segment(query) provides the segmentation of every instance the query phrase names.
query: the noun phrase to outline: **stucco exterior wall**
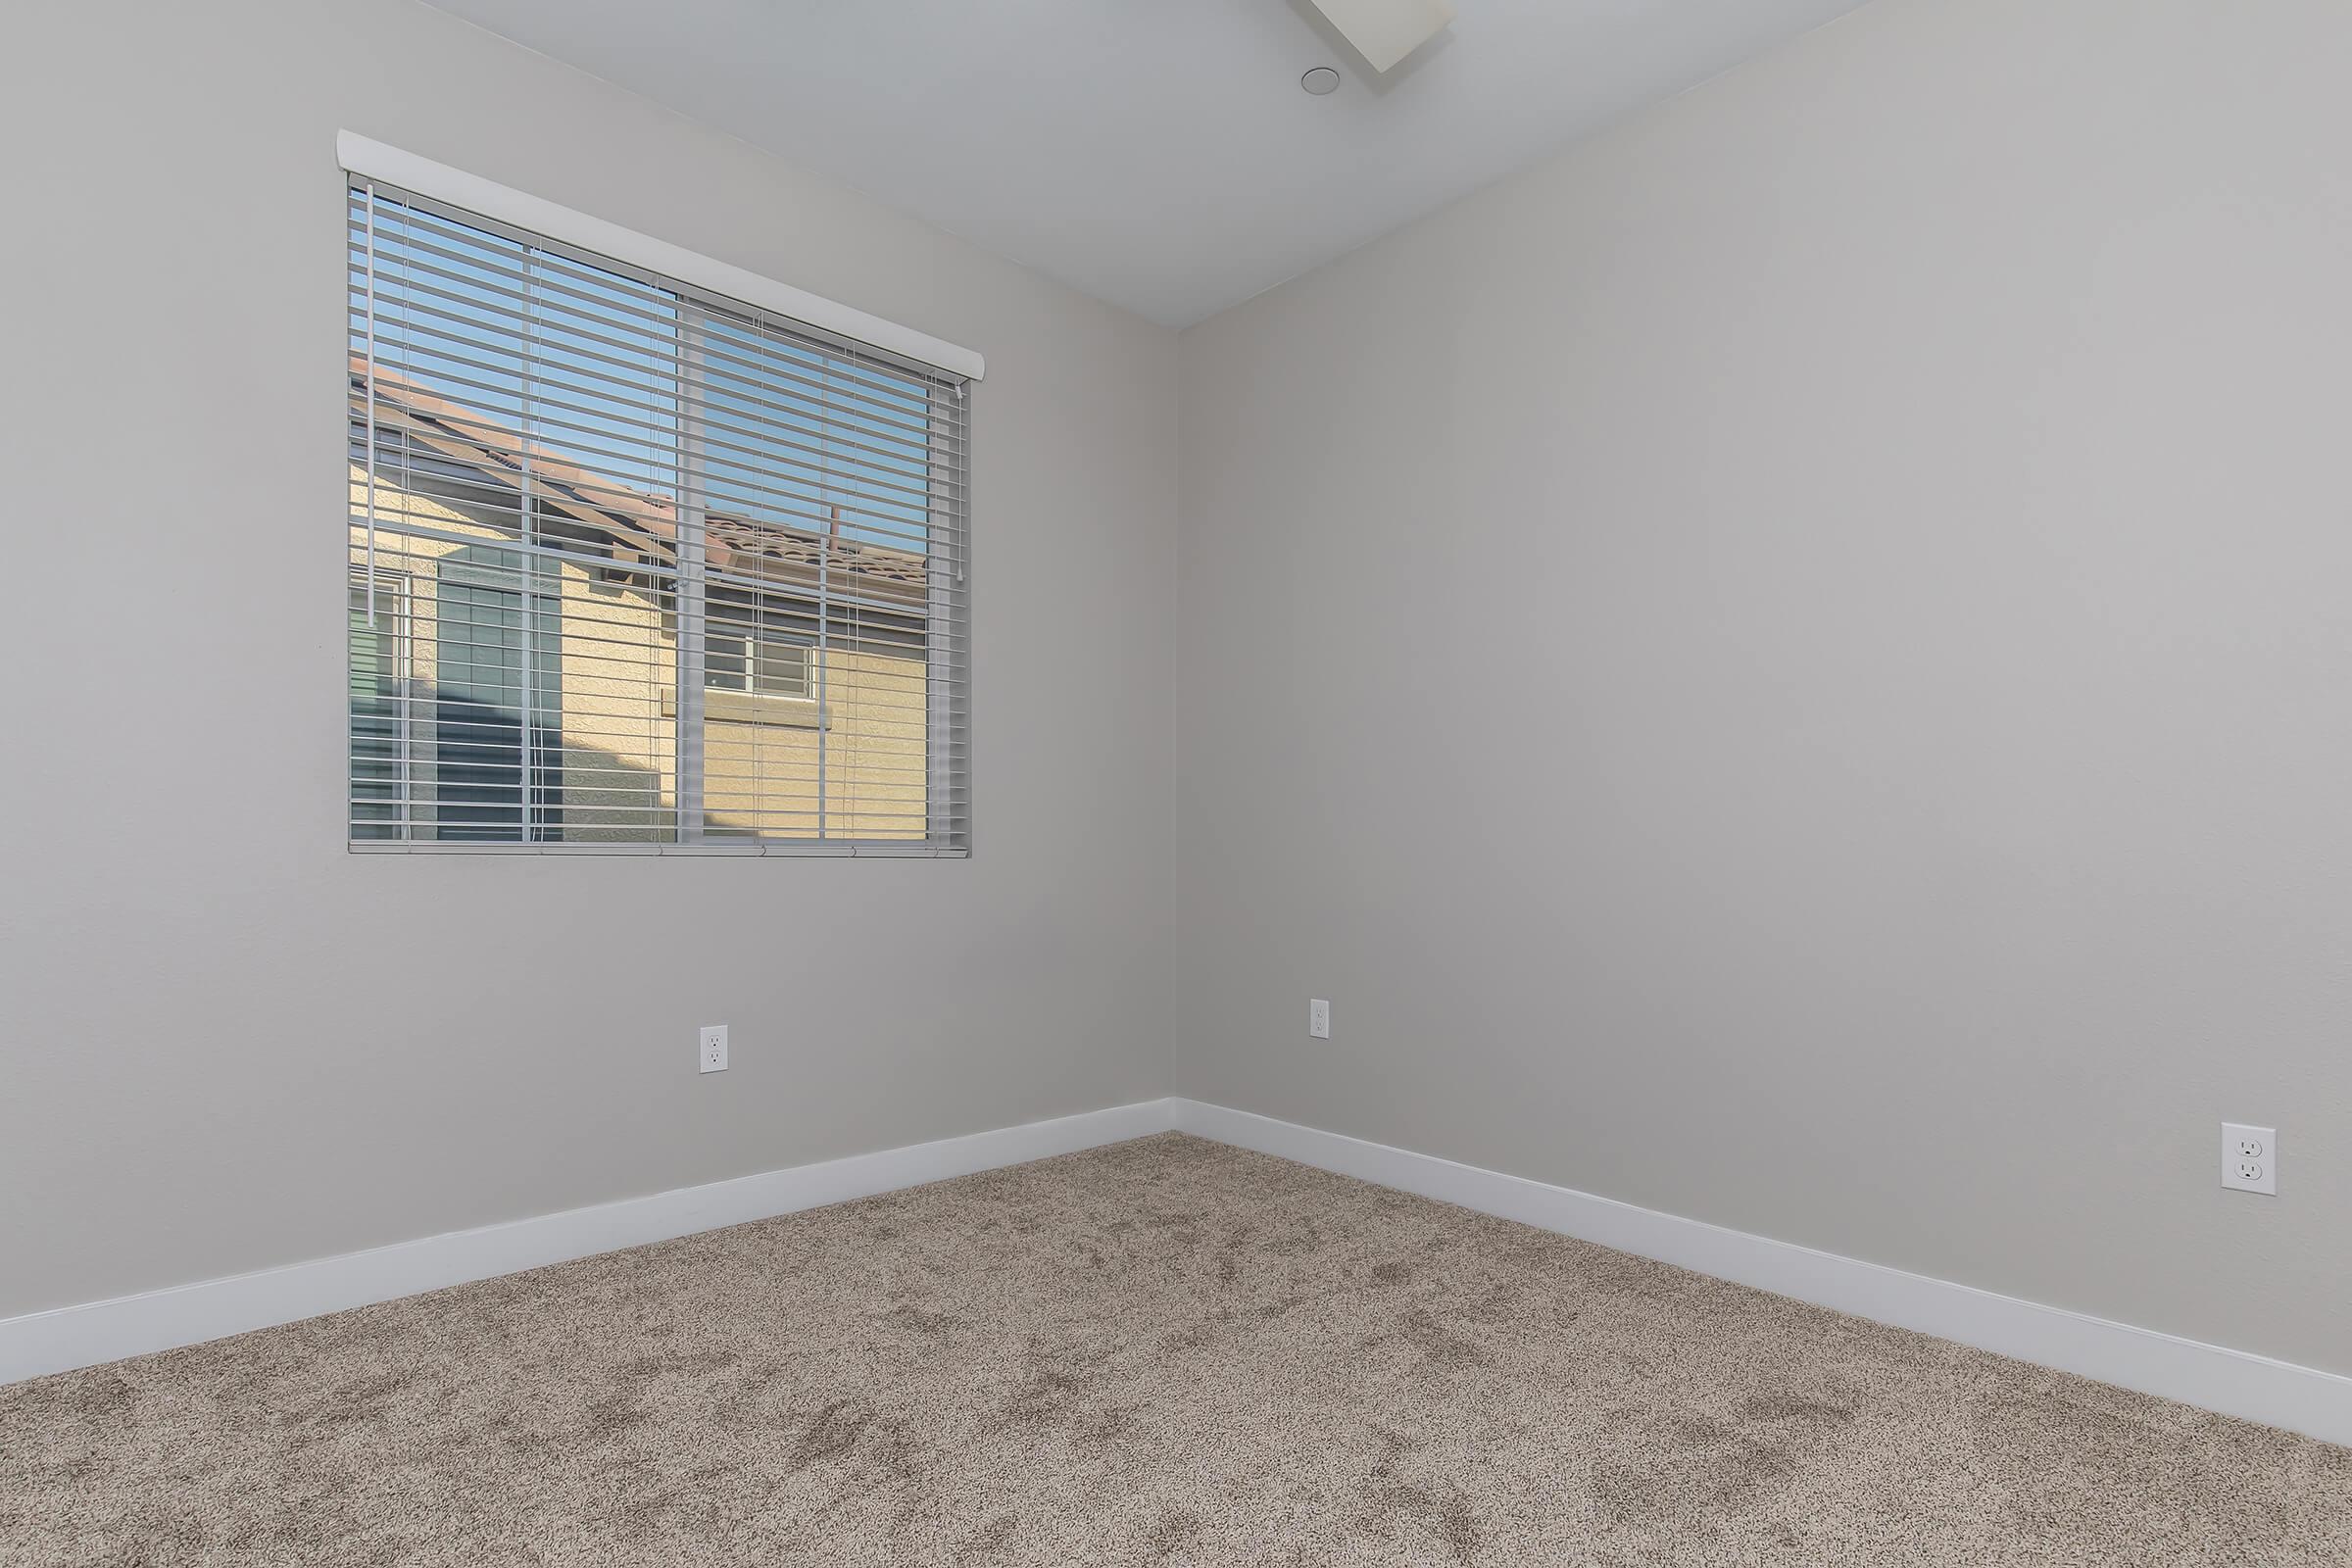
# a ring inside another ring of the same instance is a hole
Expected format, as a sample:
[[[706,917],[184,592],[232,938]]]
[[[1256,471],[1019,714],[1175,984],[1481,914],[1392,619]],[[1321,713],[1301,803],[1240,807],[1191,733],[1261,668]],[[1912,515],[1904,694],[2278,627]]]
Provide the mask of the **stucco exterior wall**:
[[[926,668],[923,661],[860,649],[826,648],[809,652],[808,697],[714,690],[705,693],[705,831],[717,837],[922,839],[927,828]],[[674,836],[676,800],[675,637],[664,604],[639,586],[604,581],[588,566],[563,561],[533,577],[532,650],[554,656],[530,680],[560,723],[557,753],[541,757],[544,807],[564,842],[666,841]],[[364,522],[354,521],[350,536],[353,582],[363,584],[373,562],[382,635],[392,639],[407,695],[404,754],[411,801],[431,803],[435,784],[435,693],[464,682],[466,670],[445,671],[439,589],[454,573],[522,595],[525,574],[509,564],[463,560],[469,550],[512,547],[513,537],[434,500],[377,478],[370,501],[366,471],[352,466],[352,514],[377,516],[372,548]],[[437,829],[427,820],[411,824],[416,837],[433,837]]]

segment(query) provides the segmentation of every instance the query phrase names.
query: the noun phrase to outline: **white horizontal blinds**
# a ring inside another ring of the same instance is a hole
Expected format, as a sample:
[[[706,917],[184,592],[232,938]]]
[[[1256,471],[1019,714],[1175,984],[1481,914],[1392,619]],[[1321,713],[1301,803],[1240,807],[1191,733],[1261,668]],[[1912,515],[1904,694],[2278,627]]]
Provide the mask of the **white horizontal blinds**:
[[[427,200],[361,181],[351,187],[351,836],[357,847],[958,854],[968,845],[965,397],[960,380]]]

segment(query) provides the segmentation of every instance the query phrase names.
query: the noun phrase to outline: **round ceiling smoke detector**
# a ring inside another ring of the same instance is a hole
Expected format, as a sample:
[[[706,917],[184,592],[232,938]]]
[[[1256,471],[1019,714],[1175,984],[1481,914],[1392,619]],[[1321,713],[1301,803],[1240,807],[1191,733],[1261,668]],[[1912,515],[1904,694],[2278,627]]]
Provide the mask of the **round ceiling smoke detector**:
[[[1341,75],[1335,69],[1325,66],[1318,66],[1305,72],[1299,79],[1301,87],[1309,94],[1319,96],[1328,95],[1336,91],[1341,84]]]

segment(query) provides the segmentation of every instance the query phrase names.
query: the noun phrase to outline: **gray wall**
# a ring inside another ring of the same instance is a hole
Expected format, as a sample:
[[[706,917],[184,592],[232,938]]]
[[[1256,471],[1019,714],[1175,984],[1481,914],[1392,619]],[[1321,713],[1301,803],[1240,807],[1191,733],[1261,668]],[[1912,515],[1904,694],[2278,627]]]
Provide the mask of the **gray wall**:
[[[2352,11],[2333,0],[1886,0],[1186,335],[1178,688],[1182,1093],[2160,1329],[2352,1373],[2352,499],[2345,433],[2352,332]],[[2278,1199],[2218,1190],[2218,1122],[2229,1116],[2283,1129]],[[1334,1000],[1335,1039],[1304,1037],[1309,995]]]
[[[9,149],[0,292],[8,317],[0,403],[10,578],[0,616],[0,1315],[1163,1094],[1170,677],[1176,338],[408,0],[16,5],[0,48],[0,120]],[[332,139],[353,128],[981,349],[991,368],[975,400],[976,855],[968,863],[350,857],[342,849],[344,198]],[[697,1078],[694,1029],[733,1024],[733,1070]]]
[[[1178,532],[1177,339],[407,0],[16,7],[0,90],[10,146],[1,412],[13,576],[0,635],[0,1315],[1141,1098],[1170,1089],[2160,1328],[2352,1372],[2352,1056],[2343,1040],[2352,918],[2352,551],[2341,451],[2352,263],[2352,15],[2328,0],[1890,0],[1186,336]],[[342,197],[330,138],[347,125],[980,348],[975,586],[979,854],[964,864],[350,858],[341,849]],[[2283,1127],[2282,1197],[2223,1195],[2213,1181],[2223,1115]],[[734,1070],[697,1078],[692,1028],[733,1023]],[[1306,997],[1335,999],[1337,1039],[1304,1039]]]

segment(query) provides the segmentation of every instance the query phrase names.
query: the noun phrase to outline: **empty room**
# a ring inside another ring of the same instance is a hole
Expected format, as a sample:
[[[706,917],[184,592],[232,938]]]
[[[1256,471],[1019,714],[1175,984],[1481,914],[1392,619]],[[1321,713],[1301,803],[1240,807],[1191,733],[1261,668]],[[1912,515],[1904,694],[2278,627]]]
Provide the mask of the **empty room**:
[[[18,0],[0,10],[9,558],[0,858],[0,1568],[1290,1565],[2345,1567],[2352,1545],[2352,5],[2292,0]]]

